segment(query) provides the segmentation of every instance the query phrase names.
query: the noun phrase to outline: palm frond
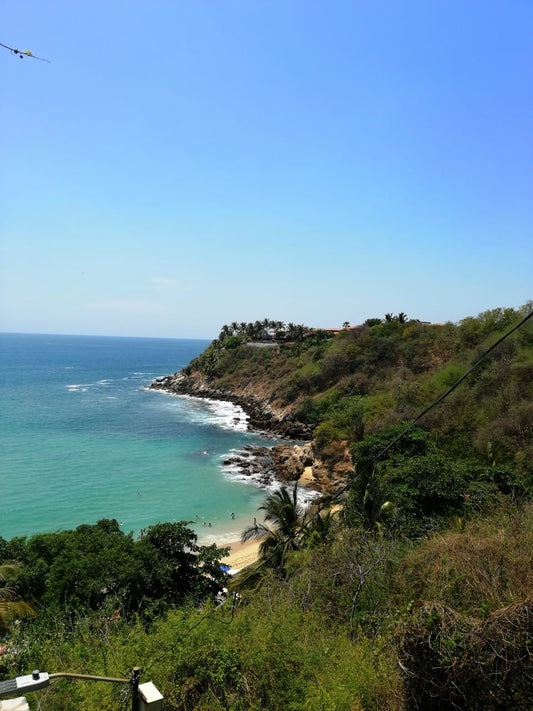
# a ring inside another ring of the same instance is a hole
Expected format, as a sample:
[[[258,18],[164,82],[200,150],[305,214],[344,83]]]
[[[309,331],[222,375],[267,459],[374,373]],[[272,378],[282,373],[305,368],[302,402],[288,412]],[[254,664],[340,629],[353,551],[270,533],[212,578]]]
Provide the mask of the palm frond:
[[[272,533],[271,529],[269,527],[259,523],[260,524],[253,524],[244,529],[241,535],[241,541],[245,542],[256,539],[260,539],[265,537]]]

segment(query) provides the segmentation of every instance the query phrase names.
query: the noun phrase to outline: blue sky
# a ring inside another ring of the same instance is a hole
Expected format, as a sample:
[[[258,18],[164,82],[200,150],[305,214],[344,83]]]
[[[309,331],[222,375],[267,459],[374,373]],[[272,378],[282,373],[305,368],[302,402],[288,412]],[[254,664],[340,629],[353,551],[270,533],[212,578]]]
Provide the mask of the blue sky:
[[[2,110],[0,121],[0,331],[215,338],[222,323],[270,318],[326,328],[398,311],[428,321],[454,321],[499,306],[520,306],[533,296],[532,179],[533,91],[531,82],[533,6],[530,0],[146,0],[38,1],[2,0],[0,42],[51,60],[51,64],[15,56],[0,47]]]

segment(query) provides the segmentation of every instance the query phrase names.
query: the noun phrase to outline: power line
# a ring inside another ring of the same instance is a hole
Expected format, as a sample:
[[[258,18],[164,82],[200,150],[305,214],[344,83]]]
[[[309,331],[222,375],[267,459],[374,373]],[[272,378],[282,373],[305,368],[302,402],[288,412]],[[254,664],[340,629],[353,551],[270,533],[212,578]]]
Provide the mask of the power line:
[[[377,461],[403,437],[421,418],[442,401],[458,387],[460,383],[464,381],[467,377],[489,354],[493,350],[502,342],[525,323],[527,320],[533,316],[533,311],[527,315],[515,326],[495,342],[492,346],[488,348],[476,362],[445,392],[435,401],[423,411],[380,453],[373,461]]]
[[[533,315],[532,311],[487,349],[467,371],[448,389],[418,415],[412,421],[399,435],[371,460],[370,466],[374,465],[381,458],[396,444],[402,439],[405,435],[421,418],[451,394],[486,357],[499,345],[529,320]],[[195,623],[161,655],[152,661],[145,671],[149,670],[157,663],[167,656],[182,643],[184,639],[206,620],[211,619],[220,624],[231,624],[234,618],[237,599],[237,593],[234,592],[230,620],[226,622],[210,614],[204,615]],[[325,508],[330,507],[332,502],[340,501],[341,497],[347,492],[351,485],[346,484],[330,498],[325,499],[313,512],[300,528],[300,532],[305,530]],[[241,586],[261,569],[270,562],[278,552],[274,552],[267,557],[260,561],[240,582]]]
[[[533,311],[531,311],[517,324],[501,337],[481,355],[471,367],[449,388],[430,405],[414,418],[410,424],[390,443],[370,461],[369,467],[375,465],[394,445],[398,443],[413,426],[426,414],[432,409],[439,404],[455,390],[482,361],[499,345],[518,329],[524,325],[529,319],[533,317]],[[299,531],[304,531],[322,511],[330,506],[332,502],[338,502],[351,486],[351,484],[346,484],[329,499],[318,505],[312,515],[306,520]],[[254,568],[240,583],[243,584],[274,557],[275,552],[257,564]]]

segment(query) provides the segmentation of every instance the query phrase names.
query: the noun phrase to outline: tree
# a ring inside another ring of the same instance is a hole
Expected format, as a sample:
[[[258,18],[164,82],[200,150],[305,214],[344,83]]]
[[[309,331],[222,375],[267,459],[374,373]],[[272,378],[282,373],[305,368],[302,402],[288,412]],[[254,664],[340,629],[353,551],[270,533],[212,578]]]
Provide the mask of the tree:
[[[206,352],[204,360],[202,366],[202,373],[208,377],[212,376],[217,365],[219,361],[219,352],[213,349],[211,349]]]
[[[468,504],[471,492],[470,487],[480,467],[463,459],[456,459],[437,453],[435,445],[421,428],[412,428],[384,455],[380,454],[401,434],[403,425],[399,424],[367,437],[356,446],[354,457],[355,470],[350,479],[349,486],[350,491],[346,511],[348,518],[354,515],[365,527],[372,528],[377,521],[395,523],[407,536],[416,537],[436,528],[447,515],[460,513]],[[480,481],[475,488],[476,501],[491,493],[491,487]]]
[[[220,341],[224,341],[227,337],[231,335],[231,331],[228,325],[227,326],[226,324],[222,326],[219,336]]]
[[[354,470],[349,479],[349,493],[345,511],[346,517],[371,528],[379,517],[381,506],[390,498],[390,491],[384,491],[383,480],[389,466],[419,456],[423,456],[432,450],[427,433],[420,428],[414,428],[401,439],[383,457],[382,453],[405,430],[405,424],[400,423],[389,427],[376,434],[367,436],[355,446],[353,458]]]
[[[342,327],[343,329],[347,329],[350,328],[350,322],[348,321],[344,321]]]
[[[256,539],[261,541],[259,548],[260,559],[260,565],[267,564],[269,568],[275,568],[284,575],[286,571],[286,565],[288,554],[308,545],[316,545],[317,541],[326,540],[331,530],[331,518],[329,513],[322,515],[313,507],[307,509],[298,502],[298,482],[295,482],[292,491],[283,486],[272,494],[268,496],[259,510],[265,511],[265,523],[256,523],[247,527],[243,532],[241,538],[243,542]]]
[[[20,566],[12,563],[5,563],[0,565],[0,634],[5,635],[8,631],[8,623],[10,618],[15,617],[22,617],[35,616],[35,610],[31,605],[21,599],[12,583],[18,576],[20,572]]]
[[[407,314],[403,313],[405,312],[400,312],[397,317],[398,322],[402,324],[406,323],[407,321]]]
[[[373,327],[374,326],[379,325],[382,323],[382,319],[378,318],[370,318],[365,320],[365,325],[369,327]]]
[[[224,573],[220,569],[220,559],[225,553],[214,546],[198,546],[196,534],[183,522],[151,525],[142,539],[135,541],[131,533],[124,535],[115,519],[103,519],[95,525],[84,524],[75,529],[33,536],[29,539],[13,539],[2,546],[4,559],[13,560],[15,554],[22,565],[17,582],[17,592],[26,599],[34,600],[51,613],[73,614],[77,612],[110,608],[120,611],[124,614],[153,612],[189,599],[196,602],[214,596],[220,583],[225,581]]]
[[[226,350],[233,350],[239,347],[241,342],[241,341],[240,337],[235,335],[236,336],[228,336],[224,341],[224,346]]]
[[[208,546],[198,546],[196,534],[187,527],[187,521],[172,523],[161,523],[150,526],[144,539],[136,544],[145,562],[143,581],[145,594],[153,600],[174,604],[180,603],[186,598],[192,598],[198,601],[217,592],[221,584],[225,582],[226,574],[220,570],[220,559],[226,551],[217,549],[216,545]]]
[[[304,338],[305,333],[308,331],[308,328],[302,324],[298,324],[295,328],[295,339],[298,341],[302,341]]]

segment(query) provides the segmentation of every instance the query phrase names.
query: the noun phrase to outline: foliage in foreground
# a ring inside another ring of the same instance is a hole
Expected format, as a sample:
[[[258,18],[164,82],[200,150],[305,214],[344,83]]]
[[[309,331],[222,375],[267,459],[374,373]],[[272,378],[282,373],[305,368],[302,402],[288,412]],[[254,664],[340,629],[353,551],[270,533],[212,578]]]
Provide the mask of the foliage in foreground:
[[[278,567],[263,567],[253,589],[241,589],[241,597],[214,608],[211,600],[220,580],[219,554],[213,547],[201,548],[184,524],[161,524],[139,542],[121,533],[114,521],[71,531],[0,543],[0,561],[17,561],[23,565],[16,592],[38,606],[38,618],[13,626],[0,659],[0,676],[9,677],[35,668],[118,676],[140,664],[143,680],[152,679],[164,694],[167,711],[264,709],[366,711],[377,709],[529,709],[533,690],[532,628],[533,510],[530,500],[533,481],[533,321],[491,355],[466,383],[384,456],[376,457],[403,430],[403,423],[454,382],[477,357],[521,316],[512,309],[498,309],[457,325],[429,326],[404,319],[370,320],[361,329],[346,330],[330,340],[316,339],[272,349],[236,348],[207,350],[198,361],[218,387],[230,388],[243,377],[273,385],[272,402],[294,402],[300,418],[315,426],[315,445],[324,453],[340,438],[351,443],[355,466],[342,518],[314,537],[312,546],[300,545],[299,522],[288,516],[287,535],[269,540],[282,546]],[[127,687],[104,688],[85,682],[59,681],[31,698],[32,707],[48,711],[128,708]]]
[[[270,709],[358,711],[432,708],[441,709],[528,709],[533,666],[531,654],[533,505],[514,506],[504,501],[487,516],[467,521],[418,543],[377,532],[339,526],[331,542],[290,554],[284,579],[269,570],[257,589],[244,591],[233,607],[232,597],[220,607],[183,605],[160,616],[149,625],[138,615],[128,620],[101,612],[43,616],[16,627],[9,639],[8,653],[0,657],[0,672],[7,677],[36,668],[116,676],[127,674],[137,664],[142,667],[141,680],[152,679],[165,696],[166,711]],[[127,688],[63,680],[30,697],[33,708],[47,710],[128,708]]]
[[[327,628],[319,614],[301,609],[291,598],[290,590],[272,582],[253,598],[240,604],[231,622],[231,603],[217,609],[208,607],[201,610],[182,608],[171,612],[156,622],[149,631],[138,621],[127,624],[122,620],[110,621],[95,617],[78,617],[67,626],[58,619],[55,624],[35,625],[17,631],[15,641],[21,652],[3,667],[7,673],[13,673],[17,667],[32,668],[37,658],[41,669],[117,675],[117,670],[127,673],[135,664],[142,663],[142,680],[152,679],[164,695],[166,711],[233,709],[237,711],[255,709],[323,710],[384,709],[400,708],[401,685],[391,646],[362,634],[353,641],[342,628]],[[59,711],[76,708],[107,709],[128,708],[119,704],[125,689],[92,685],[87,682],[57,681],[44,691],[34,695],[41,708]],[[99,696],[105,701],[99,706]]]
[[[8,542],[0,538],[0,560],[17,562],[20,567],[15,590],[20,597],[49,614],[72,615],[79,611],[108,609],[126,617],[139,612],[147,619],[173,605],[189,600],[200,602],[216,595],[227,576],[220,570],[220,559],[225,553],[214,546],[198,546],[196,534],[183,522],[158,524],[149,527],[141,540],[135,540],[132,534],[123,534],[116,520],[103,519],[94,525],[81,525],[75,529],[12,539]]]

